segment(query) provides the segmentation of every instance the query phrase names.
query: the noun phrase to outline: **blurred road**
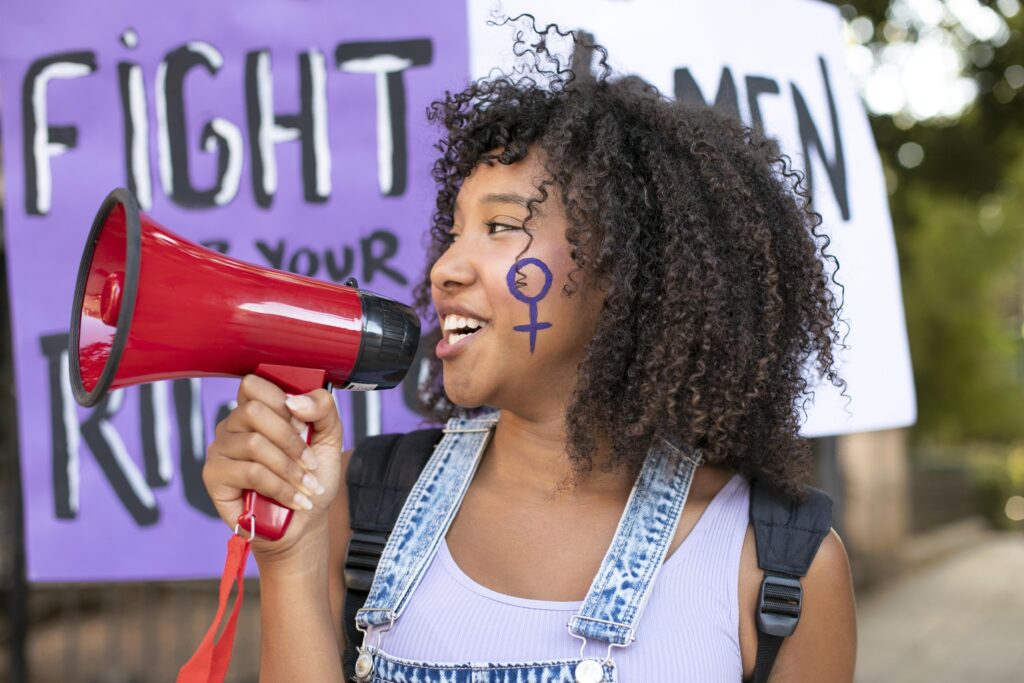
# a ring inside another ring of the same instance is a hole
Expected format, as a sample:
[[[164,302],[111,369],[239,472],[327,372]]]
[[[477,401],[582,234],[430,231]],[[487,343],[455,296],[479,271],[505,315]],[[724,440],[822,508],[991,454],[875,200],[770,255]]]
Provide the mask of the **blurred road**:
[[[1006,533],[991,535],[953,555],[894,580],[858,598],[858,640],[857,683],[1024,683],[1024,535]]]

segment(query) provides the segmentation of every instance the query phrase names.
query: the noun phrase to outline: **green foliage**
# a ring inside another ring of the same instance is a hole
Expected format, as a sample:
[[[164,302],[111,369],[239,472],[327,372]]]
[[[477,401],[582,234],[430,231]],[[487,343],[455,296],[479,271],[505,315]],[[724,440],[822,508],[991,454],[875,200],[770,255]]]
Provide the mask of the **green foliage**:
[[[977,44],[964,56],[965,72],[978,83],[978,99],[956,122],[937,123],[897,121],[885,115],[870,119],[890,186],[890,201],[898,250],[920,418],[911,435],[915,442],[1017,441],[1024,437],[1024,193],[1024,92],[1008,85],[1006,73],[1024,62],[1024,10],[1006,21],[1011,29],[1009,41],[999,46]],[[871,48],[885,45],[885,20],[889,0],[840,3],[845,17],[867,16],[876,28]],[[923,163],[907,169],[898,162],[898,149],[910,141],[924,149]]]
[[[974,439],[1013,440],[1024,436],[1024,340],[1021,336],[1019,303],[1024,247],[1024,213],[1019,198],[993,194],[981,201],[960,195],[938,193],[927,184],[915,183],[903,190],[900,199],[906,216],[897,229],[906,313],[919,407],[916,436],[958,442]]]

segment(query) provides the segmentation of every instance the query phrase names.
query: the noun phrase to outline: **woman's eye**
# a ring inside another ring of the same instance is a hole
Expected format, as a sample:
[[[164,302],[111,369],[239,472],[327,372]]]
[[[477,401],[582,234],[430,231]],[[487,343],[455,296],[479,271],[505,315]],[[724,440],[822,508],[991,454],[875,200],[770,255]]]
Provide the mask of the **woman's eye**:
[[[485,224],[490,228],[492,234],[509,231],[521,230],[524,229],[520,226],[511,225],[497,222],[489,222]]]
[[[492,221],[484,224],[488,227],[489,234],[498,234],[510,231],[521,231],[525,229],[521,226],[501,223]],[[446,247],[454,243],[459,235],[454,232],[447,232],[441,239],[442,244]]]

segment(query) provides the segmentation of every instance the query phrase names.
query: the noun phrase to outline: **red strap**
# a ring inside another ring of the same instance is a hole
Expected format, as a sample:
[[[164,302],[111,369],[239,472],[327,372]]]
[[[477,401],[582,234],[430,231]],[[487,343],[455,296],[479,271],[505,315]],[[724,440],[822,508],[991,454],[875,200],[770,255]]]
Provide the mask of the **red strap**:
[[[226,562],[220,584],[218,610],[210,627],[193,656],[180,670],[177,679],[177,683],[223,683],[230,660],[237,623],[237,619],[243,600],[243,582],[246,563],[251,547],[251,542],[234,533],[228,543]],[[214,640],[222,619],[234,584],[237,584],[237,595],[231,614],[224,626],[224,631],[215,644]]]

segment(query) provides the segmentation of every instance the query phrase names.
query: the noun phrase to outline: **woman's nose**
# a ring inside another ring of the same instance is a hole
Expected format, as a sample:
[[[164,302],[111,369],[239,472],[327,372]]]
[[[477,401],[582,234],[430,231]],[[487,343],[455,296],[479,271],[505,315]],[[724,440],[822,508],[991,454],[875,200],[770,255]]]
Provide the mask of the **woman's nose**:
[[[471,284],[476,276],[476,271],[473,265],[472,256],[469,250],[456,241],[448,246],[447,250],[442,253],[431,269],[430,278],[432,286],[442,290],[450,290]]]

